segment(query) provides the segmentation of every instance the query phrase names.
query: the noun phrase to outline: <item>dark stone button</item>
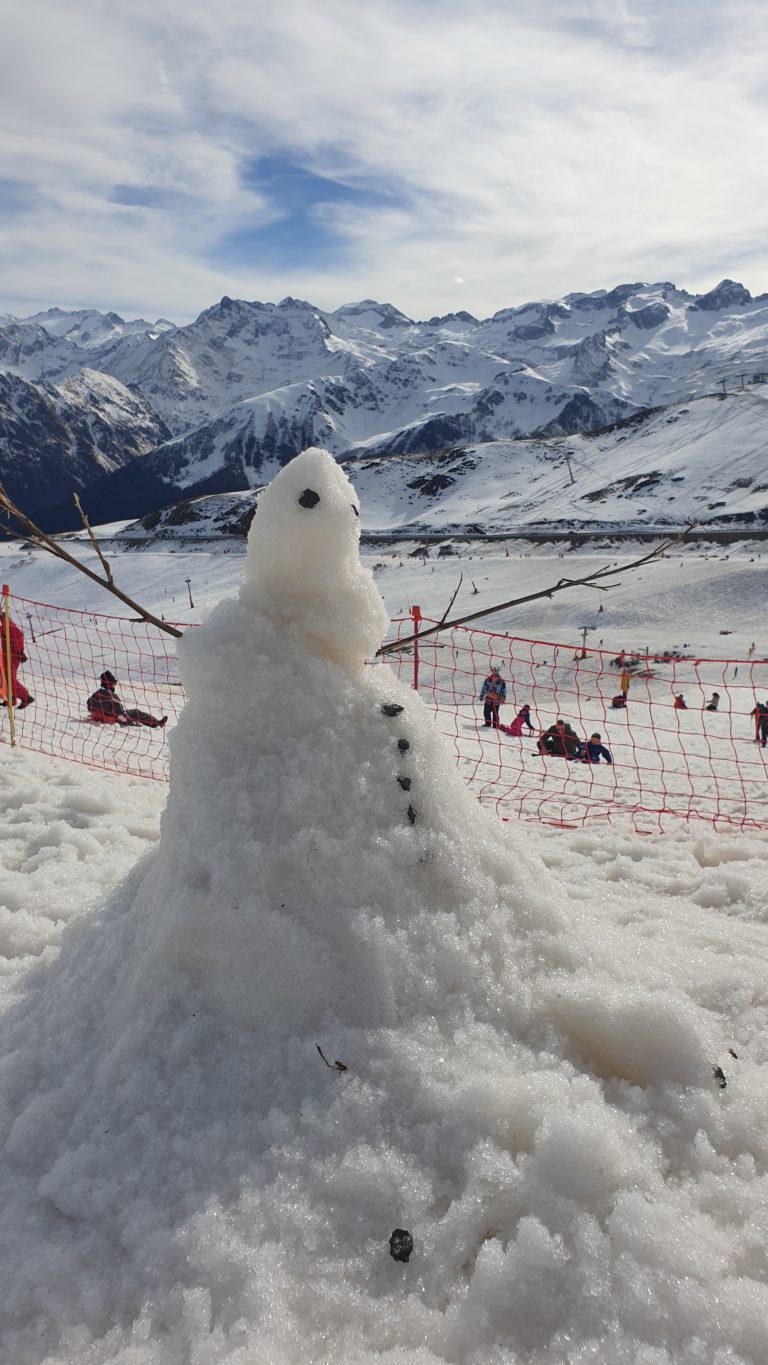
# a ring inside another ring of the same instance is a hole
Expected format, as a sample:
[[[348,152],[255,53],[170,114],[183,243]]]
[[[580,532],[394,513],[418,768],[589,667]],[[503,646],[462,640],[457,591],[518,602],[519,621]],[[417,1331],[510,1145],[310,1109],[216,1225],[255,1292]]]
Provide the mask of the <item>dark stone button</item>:
[[[407,1263],[413,1251],[413,1240],[411,1234],[406,1230],[398,1228],[393,1231],[389,1240],[389,1244],[390,1254],[394,1260]]]
[[[408,777],[398,777],[397,781],[401,788],[406,791],[410,791],[412,784],[412,780]]]
[[[298,499],[299,505],[306,509],[312,509],[319,503],[320,499],[319,495],[313,490],[309,489],[305,489]]]
[[[398,748],[401,753],[404,753],[408,751],[410,747],[410,743],[405,739],[399,739],[398,742]]]
[[[408,818],[411,824],[415,824],[416,820],[416,813],[415,809],[410,805],[407,812]]]

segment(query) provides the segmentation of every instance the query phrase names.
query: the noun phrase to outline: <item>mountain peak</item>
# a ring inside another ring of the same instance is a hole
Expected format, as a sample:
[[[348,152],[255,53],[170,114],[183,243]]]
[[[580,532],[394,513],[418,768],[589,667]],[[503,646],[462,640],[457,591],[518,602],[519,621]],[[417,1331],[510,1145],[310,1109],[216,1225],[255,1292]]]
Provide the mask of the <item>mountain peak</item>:
[[[702,311],[713,311],[746,304],[752,301],[752,297],[748,289],[740,283],[726,278],[710,291],[697,297],[690,307]]]

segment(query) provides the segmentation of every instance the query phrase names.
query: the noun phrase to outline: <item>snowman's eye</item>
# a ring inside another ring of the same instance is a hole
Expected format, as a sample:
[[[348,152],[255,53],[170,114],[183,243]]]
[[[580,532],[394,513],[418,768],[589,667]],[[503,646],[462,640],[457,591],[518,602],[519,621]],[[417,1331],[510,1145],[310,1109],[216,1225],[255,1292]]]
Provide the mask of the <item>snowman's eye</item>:
[[[319,502],[321,498],[313,489],[305,489],[298,499],[299,505],[306,509],[313,509]]]
[[[355,516],[359,518],[359,510],[355,504],[352,504],[352,509],[355,515]]]

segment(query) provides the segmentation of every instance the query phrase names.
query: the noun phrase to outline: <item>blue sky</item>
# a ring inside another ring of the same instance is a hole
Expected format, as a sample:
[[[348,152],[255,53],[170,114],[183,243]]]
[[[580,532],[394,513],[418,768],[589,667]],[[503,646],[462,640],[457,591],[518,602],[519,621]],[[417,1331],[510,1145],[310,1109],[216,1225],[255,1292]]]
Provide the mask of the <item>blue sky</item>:
[[[688,289],[707,289],[725,274],[740,279],[756,293],[768,290],[768,191],[765,150],[768,92],[764,71],[768,16],[764,0],[503,0],[372,0],[366,8],[349,0],[220,0],[136,0],[124,8],[93,0],[33,0],[6,10],[0,69],[0,308],[19,315],[55,304],[188,320],[223,294],[266,300],[299,295],[326,309],[373,296],[420,317],[464,307],[479,316],[531,299],[640,279],[672,279]]]

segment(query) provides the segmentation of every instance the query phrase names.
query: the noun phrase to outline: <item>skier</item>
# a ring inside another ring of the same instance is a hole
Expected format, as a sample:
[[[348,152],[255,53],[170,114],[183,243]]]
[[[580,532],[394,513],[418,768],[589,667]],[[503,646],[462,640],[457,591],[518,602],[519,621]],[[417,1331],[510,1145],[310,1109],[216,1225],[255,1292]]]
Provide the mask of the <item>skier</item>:
[[[506,684],[500,674],[500,668],[496,665],[492,665],[489,674],[483,682],[479,696],[480,701],[484,702],[484,726],[498,728],[499,722],[499,707],[506,699]]]
[[[115,723],[126,726],[144,725],[150,728],[164,728],[167,722],[167,716],[157,719],[149,713],[136,708],[126,709],[116,693],[117,680],[109,670],[100,675],[100,688],[88,698],[86,705],[92,720],[101,723]]]
[[[517,737],[522,735],[523,727],[526,726],[529,734],[535,733],[535,728],[531,722],[530,715],[530,705],[526,703],[521,708],[515,718],[509,726],[500,726],[505,732],[511,736]]]
[[[584,748],[584,752],[582,755],[582,762],[587,763],[599,763],[601,757],[604,758],[607,764],[612,765],[613,761],[611,753],[602,743],[601,735],[598,731],[591,735]]]
[[[19,666],[27,661],[23,630],[0,608],[0,693],[3,697],[2,705],[7,706],[10,692],[14,706],[23,710],[35,699],[17,676]],[[10,656],[10,689],[6,673],[8,652]]]

